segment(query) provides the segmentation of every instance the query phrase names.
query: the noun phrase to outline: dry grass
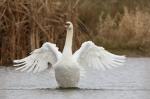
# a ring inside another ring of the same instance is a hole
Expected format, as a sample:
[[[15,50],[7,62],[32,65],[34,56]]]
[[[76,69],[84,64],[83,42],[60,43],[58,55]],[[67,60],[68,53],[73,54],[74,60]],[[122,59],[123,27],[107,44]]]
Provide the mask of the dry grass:
[[[124,13],[122,16],[119,14],[115,14],[117,15],[113,18],[108,15],[107,17],[103,19],[101,14],[99,21],[100,22],[97,29],[98,29],[99,32],[98,33],[96,36],[95,40],[96,40],[98,44],[101,44],[107,48],[110,49],[126,50],[131,51],[140,51],[141,53],[141,54],[149,56],[150,54],[150,46],[149,48],[150,42],[150,13],[149,13],[146,11],[144,11],[137,9],[133,12],[129,12],[127,8],[124,8]],[[131,55],[129,56],[131,56],[136,53],[131,54],[130,52]],[[120,19],[118,22],[118,18]]]
[[[13,59],[25,57],[30,52],[36,48],[40,47],[43,42],[49,41],[57,44],[57,45],[62,51],[64,43],[66,34],[63,25],[67,20],[72,21],[75,27],[74,50],[78,48],[81,43],[85,40],[90,39],[95,41],[98,45],[102,45],[108,49],[121,53],[131,53],[137,51],[139,51],[142,55],[150,53],[150,28],[149,30],[150,24],[150,19],[148,0],[144,0],[142,3],[141,0],[135,0],[134,2],[130,0],[86,0],[0,0],[0,65],[5,64],[10,64]],[[133,8],[134,6],[138,6],[140,9]],[[125,5],[127,8],[123,8]]]
[[[76,5],[74,4],[78,1],[71,1],[73,2],[66,1],[66,3],[63,3],[58,0],[14,0],[16,1],[8,0],[1,0],[0,3],[0,41],[0,64],[6,64],[6,63],[10,64],[13,59],[20,58],[26,56],[30,51],[40,47],[42,43],[47,41],[54,42],[58,45],[60,49],[62,49],[64,44],[65,35],[66,35],[63,25],[65,21],[70,20],[74,23],[75,27],[76,25],[76,21],[77,13],[76,8],[72,8]],[[68,4],[70,6],[65,6]],[[78,29],[74,30],[77,31],[77,30]]]

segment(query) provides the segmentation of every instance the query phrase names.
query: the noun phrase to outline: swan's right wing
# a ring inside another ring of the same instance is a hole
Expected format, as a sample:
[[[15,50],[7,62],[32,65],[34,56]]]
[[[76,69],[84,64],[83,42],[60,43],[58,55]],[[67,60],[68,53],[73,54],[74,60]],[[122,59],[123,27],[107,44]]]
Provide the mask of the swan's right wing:
[[[58,51],[58,49],[55,44],[54,44],[47,42],[43,44],[41,48],[37,49],[36,49],[32,52],[30,53],[32,54],[22,59],[16,60],[14,60],[14,64],[15,62],[14,66],[19,66],[19,67],[15,69],[17,70],[30,72],[37,73],[35,72],[40,72],[48,68],[48,63],[52,64],[52,65],[56,63],[58,61],[62,54],[60,54],[62,53]]]
[[[76,51],[74,55],[74,59],[78,62],[80,66],[82,66],[86,68],[88,65],[88,67],[92,67],[98,69],[104,70],[109,69],[115,67],[122,66],[124,63],[126,58],[125,56],[121,56],[113,54],[109,52],[102,47],[96,46],[93,42],[89,41],[84,43],[83,43],[80,49]]]

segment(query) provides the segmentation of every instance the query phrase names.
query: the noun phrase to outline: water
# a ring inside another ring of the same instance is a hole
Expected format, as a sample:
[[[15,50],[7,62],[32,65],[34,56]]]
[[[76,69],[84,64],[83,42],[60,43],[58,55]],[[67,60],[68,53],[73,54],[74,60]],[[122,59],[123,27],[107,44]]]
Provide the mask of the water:
[[[3,67],[0,68],[0,99],[84,99],[82,98],[89,99],[150,99],[150,65],[149,67],[150,62],[150,58],[128,58],[126,63],[125,66],[105,71],[99,71],[95,70],[87,69],[87,77],[81,79],[79,86],[80,89],[57,89],[57,84],[55,80],[54,74],[53,72],[49,72],[48,70],[44,72],[36,74],[28,73],[23,73],[16,71],[14,71],[14,68],[10,67],[9,68]]]

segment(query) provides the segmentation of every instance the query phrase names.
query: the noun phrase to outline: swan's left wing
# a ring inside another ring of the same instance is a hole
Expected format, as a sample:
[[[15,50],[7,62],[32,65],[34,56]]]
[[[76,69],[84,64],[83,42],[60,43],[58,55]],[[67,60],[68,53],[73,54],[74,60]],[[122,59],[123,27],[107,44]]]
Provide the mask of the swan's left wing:
[[[102,47],[96,46],[93,42],[89,41],[88,41],[84,43],[83,43],[80,49],[75,52],[74,57],[79,64],[80,65],[84,67],[88,66],[91,67],[98,69],[100,69],[104,70],[109,69],[115,67],[122,66],[124,63],[126,58],[125,56],[121,56],[113,54],[107,51]]]

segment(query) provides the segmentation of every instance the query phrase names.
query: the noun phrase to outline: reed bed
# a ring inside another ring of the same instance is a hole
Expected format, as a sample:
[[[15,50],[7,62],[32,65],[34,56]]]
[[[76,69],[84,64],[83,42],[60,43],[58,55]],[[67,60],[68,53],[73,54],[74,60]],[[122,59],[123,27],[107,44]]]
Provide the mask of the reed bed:
[[[150,14],[148,9],[149,5],[148,0],[144,0],[142,3],[141,0],[135,0],[131,2],[131,0],[105,0],[107,1],[99,0],[0,0],[0,65],[8,65],[12,64],[12,60],[24,57],[28,55],[33,50],[40,47],[44,42],[48,42],[56,43],[62,52],[64,44],[66,32],[63,26],[66,21],[72,21],[74,25],[74,29],[75,33],[74,38],[74,46],[73,50],[76,50],[80,46],[82,42],[89,39],[95,41],[96,44],[103,46],[107,49],[115,52],[121,54],[127,54],[131,56],[135,53],[135,55],[145,55],[150,56],[150,28],[149,30],[150,24]]]
[[[126,52],[123,54],[126,54],[130,56],[150,56],[150,46],[149,48],[150,42],[150,13],[146,11],[143,11],[137,8],[135,12],[130,11],[126,8],[124,8],[124,13],[122,16],[119,14],[115,14],[117,15],[113,18],[109,15],[104,18],[106,19],[102,19],[103,15],[102,14],[99,18],[100,23],[99,23],[97,28],[98,32],[96,37],[95,38],[95,42],[102,45],[103,46],[108,49],[115,50],[118,52],[123,50]]]
[[[52,0],[12,0],[1,0],[0,5],[0,41],[0,64],[11,64],[13,59],[16,59],[24,57],[29,54],[30,51],[40,47],[41,46],[43,42],[47,42],[49,41],[57,44],[60,49],[61,51],[62,49],[64,44],[65,38],[66,33],[63,24],[68,20],[69,20],[76,24],[77,11],[75,6],[77,2],[68,2],[62,4],[60,1]],[[69,4],[69,6],[65,5]]]

